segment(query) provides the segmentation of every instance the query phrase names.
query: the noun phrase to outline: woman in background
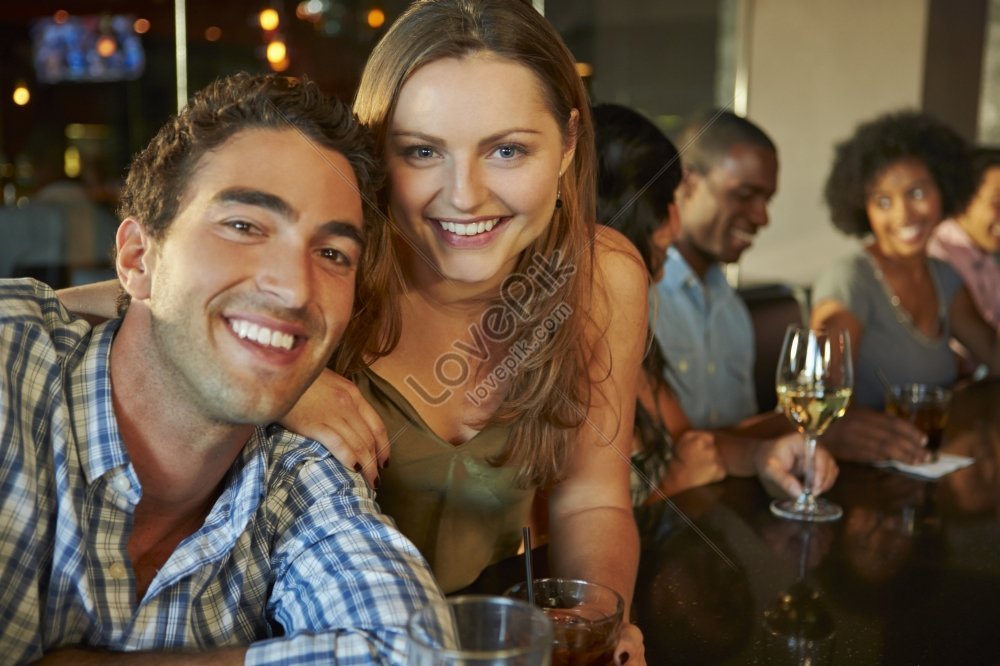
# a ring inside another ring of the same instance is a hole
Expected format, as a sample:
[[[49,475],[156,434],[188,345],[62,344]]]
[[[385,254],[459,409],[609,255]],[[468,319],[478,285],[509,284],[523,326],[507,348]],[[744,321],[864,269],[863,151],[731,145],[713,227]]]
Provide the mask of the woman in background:
[[[952,218],[944,220],[935,230],[928,246],[930,256],[946,261],[960,274],[982,317],[993,327],[1000,329],[1000,148],[981,148],[973,151],[972,164],[975,193],[966,207]]]
[[[1000,369],[1000,350],[995,332],[983,321],[959,276],[948,265],[927,255],[927,246],[934,229],[944,216],[961,211],[973,188],[966,144],[954,131],[929,116],[909,111],[884,115],[859,126],[852,137],[839,145],[825,191],[834,224],[843,232],[866,239],[860,250],[828,267],[813,288],[812,326],[848,331],[855,360],[855,387],[848,413],[831,427],[823,440],[838,457],[869,463],[892,458],[909,464],[928,461],[924,435],[906,421],[883,413],[886,383],[920,383],[951,387],[957,376],[957,364],[948,342],[953,335],[995,373]]]
[[[728,475],[745,476],[758,475],[765,484],[797,497],[802,486],[796,476],[804,451],[804,439],[797,432],[775,439],[748,438],[727,432],[692,431],[680,404],[665,380],[665,358],[655,338],[649,334],[639,382],[633,443],[631,484],[633,503],[637,505],[671,496],[686,489],[718,481]],[[661,279],[668,249],[678,232],[680,223],[673,196],[682,176],[681,160],[674,146],[653,123],[631,108],[606,103],[593,108],[598,166],[597,221],[620,231],[634,245],[642,257],[654,285]],[[814,492],[818,494],[831,487],[837,475],[837,466],[825,450],[818,448]]]

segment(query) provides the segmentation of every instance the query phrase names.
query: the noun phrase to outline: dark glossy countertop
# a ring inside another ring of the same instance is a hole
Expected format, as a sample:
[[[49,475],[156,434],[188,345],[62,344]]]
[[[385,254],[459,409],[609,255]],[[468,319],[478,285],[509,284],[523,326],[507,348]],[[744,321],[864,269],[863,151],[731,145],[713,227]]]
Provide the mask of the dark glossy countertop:
[[[943,450],[975,457],[976,463],[933,482],[875,468],[845,464],[830,497],[844,508],[844,517],[835,523],[807,524],[772,517],[768,509],[769,498],[755,479],[734,479],[681,494],[670,503],[660,503],[637,511],[643,547],[634,607],[635,620],[643,628],[650,664],[1000,664],[1000,381],[975,385],[955,396]]]
[[[844,518],[830,524],[809,524],[775,518],[768,510],[770,498],[755,479],[729,479],[636,511],[643,543],[632,616],[644,631],[648,664],[921,664],[1000,664],[1000,381],[990,381],[956,393],[942,450],[975,457],[975,464],[932,482],[872,467],[843,464],[838,482],[827,495],[844,508]],[[469,591],[498,593],[524,576],[523,562],[509,560],[490,568]],[[536,576],[546,571],[544,547],[535,551]]]

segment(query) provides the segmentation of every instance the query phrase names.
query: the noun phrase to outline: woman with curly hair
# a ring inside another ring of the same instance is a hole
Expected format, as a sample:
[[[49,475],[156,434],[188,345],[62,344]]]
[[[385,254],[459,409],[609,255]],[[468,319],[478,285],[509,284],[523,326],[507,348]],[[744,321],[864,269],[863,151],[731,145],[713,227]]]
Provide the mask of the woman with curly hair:
[[[812,326],[848,331],[855,360],[855,390],[847,415],[832,427],[824,441],[840,458],[869,462],[892,459],[913,464],[929,460],[925,437],[908,422],[882,413],[885,399],[883,381],[951,386],[957,376],[957,361],[948,344],[953,335],[996,373],[1000,370],[1000,349],[995,332],[981,318],[959,276],[945,263],[927,256],[927,245],[933,231],[942,218],[962,209],[972,193],[973,183],[967,145],[955,132],[931,117],[917,112],[896,112],[860,125],[852,137],[839,145],[825,191],[834,224],[845,233],[865,239],[864,245],[855,253],[831,265],[814,285]]]

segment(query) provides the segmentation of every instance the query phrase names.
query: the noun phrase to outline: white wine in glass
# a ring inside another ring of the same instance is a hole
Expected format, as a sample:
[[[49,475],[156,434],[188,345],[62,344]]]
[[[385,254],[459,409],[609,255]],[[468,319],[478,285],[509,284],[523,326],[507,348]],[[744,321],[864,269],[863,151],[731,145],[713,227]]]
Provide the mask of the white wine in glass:
[[[842,516],[842,508],[827,500],[816,497],[812,491],[815,468],[815,451],[818,439],[834,420],[843,415],[849,402],[853,386],[853,374],[849,335],[843,331],[817,331],[791,325],[786,332],[776,376],[777,401],[787,417],[806,437],[804,464],[803,490],[799,498],[776,500],[771,503],[771,512],[781,517],[806,521],[825,521],[836,520]]]

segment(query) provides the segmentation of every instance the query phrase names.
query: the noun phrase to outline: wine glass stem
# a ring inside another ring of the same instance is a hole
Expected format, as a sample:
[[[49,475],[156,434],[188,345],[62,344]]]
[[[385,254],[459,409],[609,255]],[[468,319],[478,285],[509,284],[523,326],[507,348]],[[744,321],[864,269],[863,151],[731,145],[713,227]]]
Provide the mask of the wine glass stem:
[[[817,444],[816,437],[810,433],[806,433],[804,462],[803,485],[802,495],[800,496],[799,503],[806,505],[813,503],[812,490],[814,484],[815,468],[815,452]]]

